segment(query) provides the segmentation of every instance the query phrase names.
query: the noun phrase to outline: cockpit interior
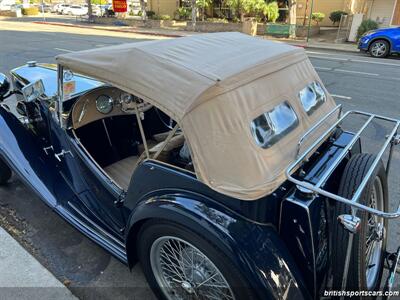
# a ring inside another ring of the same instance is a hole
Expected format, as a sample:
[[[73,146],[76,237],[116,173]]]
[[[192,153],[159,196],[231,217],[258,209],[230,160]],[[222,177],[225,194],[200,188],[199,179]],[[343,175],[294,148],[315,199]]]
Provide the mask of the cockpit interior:
[[[124,92],[117,88],[109,86],[101,86],[82,95],[74,104],[70,115],[71,121],[72,133],[79,143],[106,175],[110,177],[120,188],[127,190],[132,174],[139,163],[146,159],[153,159],[194,172],[189,149],[182,133],[176,123],[164,113],[157,108],[135,96]]]

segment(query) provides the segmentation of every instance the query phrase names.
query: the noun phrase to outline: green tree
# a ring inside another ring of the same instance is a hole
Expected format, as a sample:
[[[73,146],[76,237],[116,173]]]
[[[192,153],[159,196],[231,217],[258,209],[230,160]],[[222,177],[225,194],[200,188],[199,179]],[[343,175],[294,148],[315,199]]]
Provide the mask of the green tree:
[[[276,21],[279,17],[279,7],[276,1],[272,2],[271,2],[265,5],[263,12],[265,16],[269,22],[275,23]]]
[[[201,15],[203,22],[205,17],[205,12],[208,8],[212,6],[213,2],[213,0],[196,0],[196,7],[200,9],[201,11]]]
[[[265,0],[242,0],[243,2],[243,6],[242,4],[243,10],[243,11],[246,15],[253,16],[254,16],[260,13],[264,12],[265,6],[266,8],[266,4]]]
[[[243,4],[243,0],[224,0],[224,4],[231,9],[233,13],[240,19],[242,19],[243,10],[242,6]]]
[[[269,2],[271,1],[266,2],[266,0],[225,0],[224,4],[230,8],[236,16],[240,18],[242,22],[245,16],[256,17],[266,17],[270,22],[275,22],[279,15],[279,8],[276,1]]]

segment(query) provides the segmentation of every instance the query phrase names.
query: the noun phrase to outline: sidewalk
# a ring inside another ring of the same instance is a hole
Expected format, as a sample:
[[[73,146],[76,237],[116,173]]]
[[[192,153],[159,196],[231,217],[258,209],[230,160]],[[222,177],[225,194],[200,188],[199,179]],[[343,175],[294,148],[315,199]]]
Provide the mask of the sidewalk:
[[[104,30],[108,31],[132,33],[138,34],[158,36],[163,37],[170,37],[172,38],[188,36],[201,33],[188,31],[159,28],[156,29],[152,28],[143,28],[124,26],[117,26],[115,25],[111,26],[82,23],[81,24],[54,22],[36,21],[32,23],[39,24],[44,24],[49,25],[71,27],[84,28],[88,28],[98,30]],[[359,51],[356,44],[346,43],[342,44],[326,42],[322,42],[311,40],[308,43],[304,40],[296,40],[281,38],[276,38],[269,36],[264,36],[265,39],[277,41],[287,43],[296,46],[313,49],[333,50],[338,51],[355,52]]]
[[[197,32],[183,31],[176,30],[170,29],[156,28],[158,29],[150,28],[141,28],[137,27],[123,26],[111,25],[111,26],[95,24],[85,23],[75,23],[40,21],[34,21],[33,23],[37,24],[41,24],[59,26],[67,27],[86,28],[98,30],[103,30],[116,32],[137,33],[135,34],[151,35],[165,37],[170,37],[172,38],[188,36],[198,34]]]
[[[0,226],[0,300],[4,299],[11,300],[15,299],[30,300],[51,300],[55,299],[59,300],[76,300],[77,298],[43,266]]]
[[[348,43],[338,44],[340,43],[320,42],[311,40],[307,43],[306,41],[302,40],[280,39],[275,38],[271,37],[264,37],[267,38],[267,39],[286,43],[296,46],[312,49],[331,50],[337,51],[354,52],[359,52],[359,51],[356,44]]]

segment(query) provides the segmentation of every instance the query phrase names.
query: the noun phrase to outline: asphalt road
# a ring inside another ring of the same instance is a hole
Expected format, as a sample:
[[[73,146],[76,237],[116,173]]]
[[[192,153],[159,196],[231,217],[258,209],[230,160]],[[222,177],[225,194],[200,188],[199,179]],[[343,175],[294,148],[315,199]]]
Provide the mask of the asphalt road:
[[[152,295],[148,290],[139,265],[135,266],[132,274],[125,266],[70,226],[48,208],[23,185],[16,177],[7,187],[0,189],[0,224],[10,232],[54,274],[70,288],[79,298],[92,299],[151,299]],[[363,54],[313,50],[308,50],[308,55],[328,90],[334,95],[338,103],[342,103],[345,109],[355,109],[373,112],[393,117],[400,117],[400,58],[382,59],[373,59]],[[155,38],[142,35],[33,24],[22,22],[9,22],[0,19],[0,72],[5,72],[30,60],[41,62],[54,62],[54,56],[60,53]],[[390,185],[390,191],[393,203],[400,198],[399,180],[400,176],[400,156],[398,151],[394,156]],[[366,148],[374,148],[385,134],[385,126],[375,125],[368,133]],[[392,222],[389,233],[392,249],[400,240],[400,227]]]

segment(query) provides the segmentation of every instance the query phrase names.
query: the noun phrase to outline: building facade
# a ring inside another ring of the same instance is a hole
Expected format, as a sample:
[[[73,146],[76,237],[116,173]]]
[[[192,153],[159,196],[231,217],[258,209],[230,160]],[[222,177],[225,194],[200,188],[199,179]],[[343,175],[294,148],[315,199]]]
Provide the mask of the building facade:
[[[366,4],[367,9],[366,14],[367,18],[377,21],[379,25],[383,27],[394,26],[400,26],[400,0],[369,0]]]
[[[179,0],[147,0],[147,9],[153,11],[158,15],[168,15],[172,17],[173,17],[176,11],[179,6]]]
[[[299,24],[303,23],[305,16],[307,20],[312,1],[314,3],[313,8],[313,12],[322,12],[326,16],[323,22],[320,23],[321,26],[331,26],[333,25],[329,18],[330,12],[340,10],[345,11],[350,14],[363,13],[366,19],[371,19],[378,22],[381,27],[398,26],[400,25],[400,0],[313,0],[297,0],[297,18]],[[307,6],[307,12],[305,11]]]

